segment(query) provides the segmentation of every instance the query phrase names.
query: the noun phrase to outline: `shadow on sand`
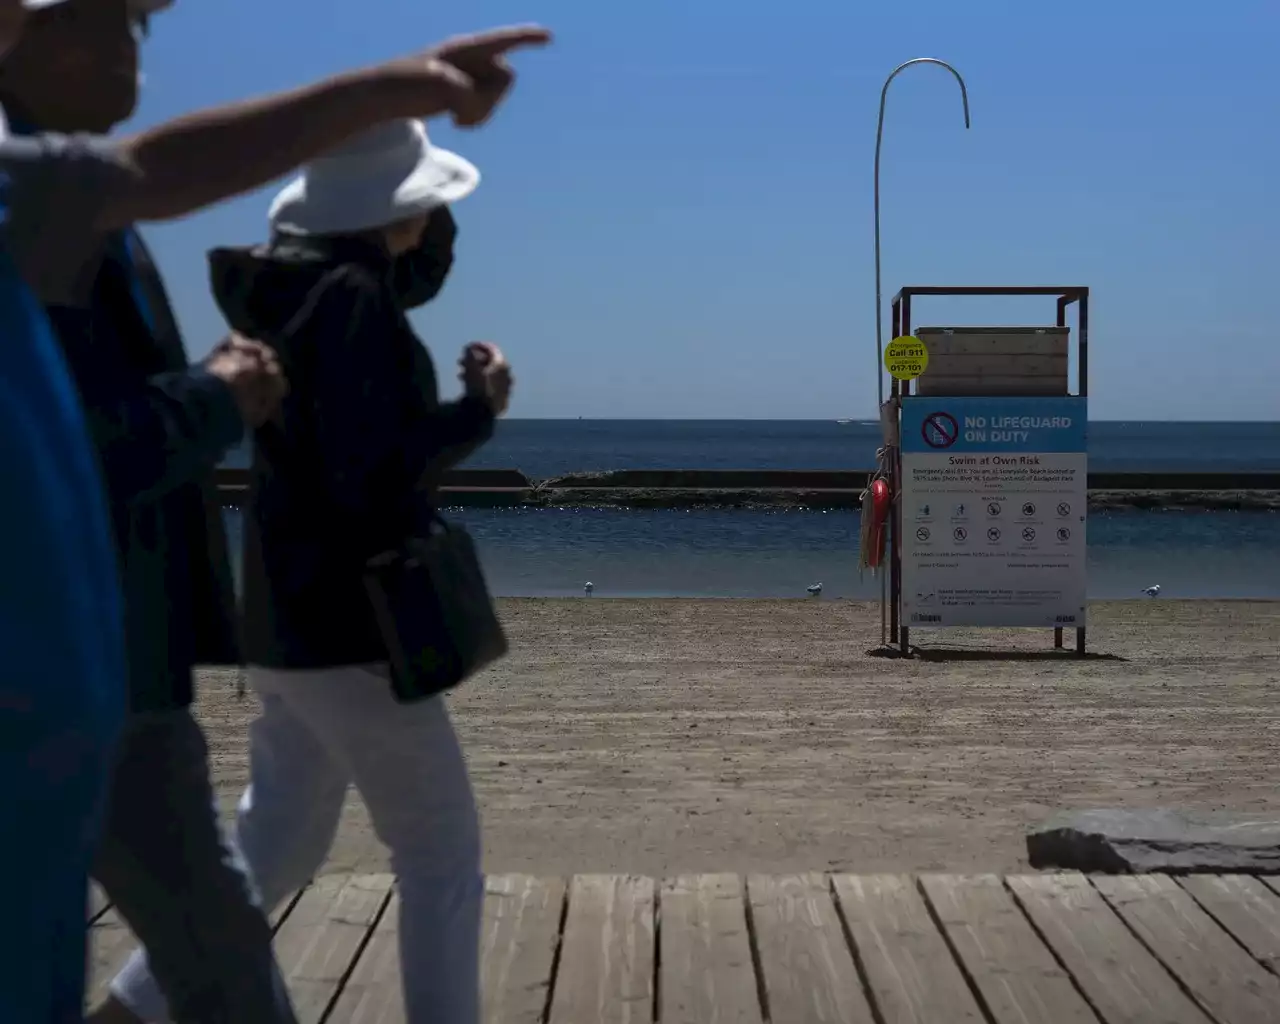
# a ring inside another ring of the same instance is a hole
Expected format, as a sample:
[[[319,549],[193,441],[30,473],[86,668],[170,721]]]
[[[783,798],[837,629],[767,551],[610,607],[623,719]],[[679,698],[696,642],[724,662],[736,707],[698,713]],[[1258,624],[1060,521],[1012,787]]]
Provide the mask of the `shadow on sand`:
[[[1126,658],[1114,654],[1089,652],[1082,657],[1069,648],[1034,651],[1020,651],[930,647],[922,648],[913,646],[908,654],[903,655],[897,647],[880,647],[869,650],[867,654],[872,657],[932,662],[1033,661],[1055,661],[1060,660],[1094,662],[1127,662]]]

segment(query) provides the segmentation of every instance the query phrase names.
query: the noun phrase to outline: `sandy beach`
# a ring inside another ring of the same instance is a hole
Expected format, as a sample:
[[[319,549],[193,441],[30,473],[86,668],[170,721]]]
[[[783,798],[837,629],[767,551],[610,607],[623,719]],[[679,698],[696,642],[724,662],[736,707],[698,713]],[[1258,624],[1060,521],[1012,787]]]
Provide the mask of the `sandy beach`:
[[[485,825],[487,870],[537,873],[723,871],[1013,871],[1025,865],[1024,832],[1058,810],[1103,806],[1192,808],[1280,814],[1280,602],[1182,602],[1159,600],[1095,604],[1091,610],[1089,658],[1052,653],[1050,631],[919,632],[925,656],[904,661],[868,655],[880,640],[877,605],[826,601],[529,599],[501,603],[513,644],[512,657],[455,693],[450,704],[468,754]],[[238,795],[247,770],[247,728],[257,701],[237,698],[233,672],[201,672],[199,716],[208,733],[219,793],[228,807]],[[328,870],[386,871],[386,858],[353,791]]]

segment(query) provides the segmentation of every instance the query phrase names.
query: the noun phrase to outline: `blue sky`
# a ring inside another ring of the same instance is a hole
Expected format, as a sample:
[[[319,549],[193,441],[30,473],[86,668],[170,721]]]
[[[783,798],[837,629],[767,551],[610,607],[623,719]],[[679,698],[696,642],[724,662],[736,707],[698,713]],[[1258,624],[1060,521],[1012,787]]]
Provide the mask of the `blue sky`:
[[[558,32],[554,48],[522,57],[519,92],[487,129],[469,134],[435,123],[433,139],[474,159],[486,180],[459,208],[460,259],[442,297],[414,318],[443,368],[472,337],[496,340],[510,355],[519,383],[512,415],[535,417],[867,418],[876,406],[871,164],[880,84],[897,62],[924,55],[952,61],[968,82],[974,127],[964,132],[958,90],[945,70],[920,66],[899,76],[890,92],[882,168],[885,299],[901,284],[1084,284],[1092,287],[1091,416],[1100,419],[1277,419],[1280,372],[1276,292],[1280,285],[1280,131],[1280,9],[1270,0],[1207,4],[922,2],[879,5],[830,0],[646,0],[645,4],[578,0],[373,0],[365,5],[318,0],[184,0],[157,20],[144,58],[149,80],[137,125],[396,55],[461,30],[538,20]],[[203,251],[215,244],[249,244],[264,237],[267,191],[150,232],[195,357],[207,351],[224,329],[207,292]],[[1052,323],[1052,300],[934,300],[917,308],[918,323]]]

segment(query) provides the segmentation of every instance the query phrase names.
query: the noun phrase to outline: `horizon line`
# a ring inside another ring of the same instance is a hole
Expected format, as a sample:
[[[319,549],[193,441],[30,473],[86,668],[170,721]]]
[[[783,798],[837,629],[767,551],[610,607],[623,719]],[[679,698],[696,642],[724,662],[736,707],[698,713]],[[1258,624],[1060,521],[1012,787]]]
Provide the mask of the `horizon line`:
[[[564,422],[674,422],[767,423],[772,422],[841,423],[864,425],[879,423],[879,417],[708,417],[684,416],[680,417],[662,416],[561,416],[503,416],[504,421]],[[1280,424],[1280,419],[1110,419],[1089,417],[1090,423],[1157,423],[1213,425],[1230,424]]]

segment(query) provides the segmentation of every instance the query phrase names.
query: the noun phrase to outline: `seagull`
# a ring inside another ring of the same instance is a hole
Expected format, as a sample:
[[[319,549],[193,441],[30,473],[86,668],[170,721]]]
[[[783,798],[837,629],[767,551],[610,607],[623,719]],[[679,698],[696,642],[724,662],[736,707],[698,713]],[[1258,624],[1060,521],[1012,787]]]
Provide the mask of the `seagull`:
[[[1142,593],[1152,598],[1158,597],[1161,590],[1161,585],[1153,585],[1142,590]]]
[[[822,592],[822,583],[816,583],[806,588],[808,594],[812,596],[819,596]]]
[[[593,593],[594,589],[594,584],[589,581],[584,584],[584,593],[589,596]]]

